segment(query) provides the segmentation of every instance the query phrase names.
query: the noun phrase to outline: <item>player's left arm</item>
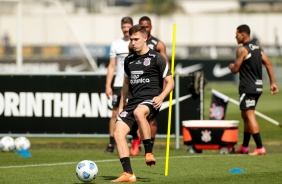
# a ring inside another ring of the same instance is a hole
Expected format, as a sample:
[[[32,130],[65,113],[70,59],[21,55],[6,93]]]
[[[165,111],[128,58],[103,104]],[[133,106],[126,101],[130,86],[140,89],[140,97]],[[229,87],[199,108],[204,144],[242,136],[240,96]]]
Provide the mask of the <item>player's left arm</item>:
[[[279,91],[277,86],[276,85],[274,77],[274,74],[273,69],[271,63],[268,58],[266,54],[262,51],[262,60],[263,64],[266,68],[269,78],[270,82],[270,88],[271,94],[275,94]]]
[[[165,87],[160,95],[153,98],[152,101],[154,103],[154,107],[156,108],[160,108],[163,102],[163,101],[168,94],[173,90],[174,86],[174,80],[172,76],[173,75],[169,75],[164,78],[164,79],[166,82],[166,83]]]
[[[154,107],[156,108],[160,108],[163,102],[163,101],[168,94],[173,90],[174,86],[174,80],[172,75],[170,71],[168,66],[168,62],[166,60],[161,54],[157,55],[157,61],[160,68],[160,71],[164,80],[165,85],[163,88],[162,92],[157,96],[152,99],[153,104],[154,102]]]

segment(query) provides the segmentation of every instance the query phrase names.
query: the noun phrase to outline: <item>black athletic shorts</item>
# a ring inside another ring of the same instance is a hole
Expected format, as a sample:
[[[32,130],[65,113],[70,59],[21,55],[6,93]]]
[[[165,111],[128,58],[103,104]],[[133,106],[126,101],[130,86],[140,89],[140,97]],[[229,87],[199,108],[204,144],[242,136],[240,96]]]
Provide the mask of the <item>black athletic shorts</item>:
[[[117,119],[117,121],[122,121],[126,123],[129,127],[130,129],[130,133],[131,135],[138,130],[138,125],[135,119],[134,115],[134,111],[137,107],[139,105],[145,105],[149,108],[150,112],[147,118],[148,121],[154,118],[158,115],[159,111],[159,109],[155,109],[153,103],[150,101],[152,100],[147,100],[143,101],[135,102],[134,101],[129,102],[122,112],[119,115]]]
[[[239,100],[240,110],[249,110],[247,109],[255,110],[255,108],[257,104],[259,98],[261,94],[259,93],[260,94],[255,93],[257,94],[248,94],[239,92]]]
[[[119,105],[121,97],[121,87],[113,87],[113,91],[112,102],[112,106],[115,107],[119,107]]]

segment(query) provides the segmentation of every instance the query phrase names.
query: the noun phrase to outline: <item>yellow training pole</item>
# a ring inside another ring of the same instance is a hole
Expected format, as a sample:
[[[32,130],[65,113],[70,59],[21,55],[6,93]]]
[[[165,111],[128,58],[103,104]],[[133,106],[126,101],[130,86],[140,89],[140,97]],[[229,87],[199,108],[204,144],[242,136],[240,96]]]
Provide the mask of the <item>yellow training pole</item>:
[[[170,137],[171,123],[171,119],[172,105],[173,91],[170,92],[169,105],[168,121],[167,136],[166,151],[166,155],[165,172],[165,176],[168,176],[168,167],[169,157],[170,141]],[[174,61],[175,51],[176,33],[176,24],[174,24],[173,27],[173,32],[172,49],[171,67],[171,71],[173,77],[174,75]]]

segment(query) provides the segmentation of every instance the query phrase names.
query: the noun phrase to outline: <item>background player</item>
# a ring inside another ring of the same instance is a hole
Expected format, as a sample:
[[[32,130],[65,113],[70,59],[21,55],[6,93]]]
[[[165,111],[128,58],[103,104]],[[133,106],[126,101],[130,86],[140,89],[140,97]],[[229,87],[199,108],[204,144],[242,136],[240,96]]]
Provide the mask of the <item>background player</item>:
[[[261,155],[267,153],[263,146],[260,134],[259,126],[256,119],[255,112],[255,108],[257,104],[259,98],[262,93],[263,89],[262,70],[262,64],[266,67],[270,82],[270,88],[271,94],[276,94],[278,90],[274,80],[274,75],[271,63],[266,55],[262,50],[255,42],[256,41],[250,39],[250,34],[251,32],[249,26],[245,25],[241,25],[237,27],[236,35],[236,39],[238,43],[243,45],[237,48],[236,58],[235,62],[230,64],[229,67],[233,74],[240,72],[239,94],[241,115],[243,119],[244,123],[244,132],[243,143],[240,147],[235,150],[236,153],[246,154],[250,152],[248,147],[251,135],[254,139],[256,144],[256,149],[249,155]]]
[[[123,84],[124,74],[124,61],[125,57],[129,54],[128,46],[130,41],[129,38],[129,30],[133,25],[133,21],[131,17],[123,17],[121,21],[121,29],[123,33],[123,37],[119,39],[114,41],[111,45],[110,52],[110,59],[107,73],[105,89],[106,94],[109,99],[112,98],[112,104],[113,108],[112,111],[112,115],[110,119],[109,126],[110,142],[105,150],[105,152],[109,153],[113,153],[115,147],[115,143],[114,139],[113,134],[114,127],[118,113],[118,109],[120,101],[120,96],[121,88]],[[112,83],[115,70],[116,74],[112,90]]]

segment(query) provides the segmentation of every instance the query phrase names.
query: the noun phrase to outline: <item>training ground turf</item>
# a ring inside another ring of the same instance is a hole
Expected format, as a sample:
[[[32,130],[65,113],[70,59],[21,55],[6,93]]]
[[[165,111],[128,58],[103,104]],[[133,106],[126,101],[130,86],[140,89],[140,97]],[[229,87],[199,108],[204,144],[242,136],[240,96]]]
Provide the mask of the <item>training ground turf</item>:
[[[262,139],[268,154],[261,156],[237,155],[233,154],[220,155],[217,150],[204,150],[202,154],[190,154],[186,152],[187,148],[180,139],[180,149],[175,150],[175,140],[171,139],[170,151],[168,169],[168,176],[164,176],[166,159],[166,139],[157,137],[154,151],[157,162],[156,166],[149,167],[146,165],[142,154],[135,157],[131,157],[132,166],[137,178],[137,183],[167,183],[171,184],[188,183],[210,183],[214,184],[223,183],[277,183],[281,184],[282,172],[282,128],[279,127],[261,118],[257,117],[260,125]],[[99,171],[97,178],[93,183],[100,184],[109,182],[119,176],[122,172],[122,168],[117,155],[116,151],[112,154],[104,154],[104,150],[108,142],[107,138],[35,138],[29,137],[31,143],[31,147],[30,151],[31,157],[23,158],[14,152],[6,153],[0,152],[0,183],[3,184],[36,184],[40,183],[49,184],[69,184],[82,183],[76,178],[75,171],[76,165],[82,160],[88,159],[93,161],[98,165]],[[282,87],[280,87],[280,93],[274,96],[270,96],[268,86],[265,86],[264,93],[260,99],[256,110],[282,123],[282,110],[281,106],[282,92]],[[232,84],[208,84],[205,90],[205,115],[207,120],[208,115],[211,95],[209,89],[213,88],[237,100],[237,86]],[[226,119],[235,119],[240,120],[239,129],[239,136],[238,145],[242,140],[242,132],[243,128],[239,110],[237,105],[228,103]],[[229,171],[235,168],[240,168],[244,173],[230,173]],[[250,147],[253,151],[254,145],[253,139],[251,139]]]

